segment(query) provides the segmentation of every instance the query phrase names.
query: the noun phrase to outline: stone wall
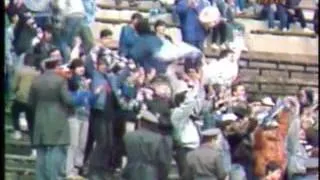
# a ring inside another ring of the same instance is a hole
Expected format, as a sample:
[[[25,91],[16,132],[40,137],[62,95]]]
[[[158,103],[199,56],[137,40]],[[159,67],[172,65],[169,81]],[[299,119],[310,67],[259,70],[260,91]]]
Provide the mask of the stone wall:
[[[318,64],[294,63],[285,62],[281,61],[267,61],[257,60],[241,59],[239,63],[240,69],[239,78],[241,82],[245,84],[249,92],[258,95],[289,95],[293,94],[297,92],[299,88],[308,87],[318,89]]]

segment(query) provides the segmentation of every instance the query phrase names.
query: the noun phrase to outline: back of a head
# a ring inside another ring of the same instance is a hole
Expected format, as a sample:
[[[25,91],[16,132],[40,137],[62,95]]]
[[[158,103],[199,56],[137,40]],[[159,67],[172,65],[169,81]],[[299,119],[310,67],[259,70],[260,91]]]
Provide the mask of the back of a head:
[[[143,18],[142,20],[138,22],[136,26],[136,30],[139,35],[148,34],[152,34],[152,33],[149,22],[147,18]]]
[[[156,31],[157,27],[162,26],[166,26],[166,22],[162,20],[157,20],[154,25],[154,28]]]
[[[131,21],[139,20],[137,21],[139,21],[143,19],[143,16],[139,13],[134,13],[131,17]]]
[[[109,29],[104,29],[100,31],[100,39],[110,36],[114,35],[113,34],[113,32]]]
[[[84,62],[80,59],[76,59],[72,60],[72,61],[69,67],[71,70],[75,70],[77,67],[81,67],[84,66]]]

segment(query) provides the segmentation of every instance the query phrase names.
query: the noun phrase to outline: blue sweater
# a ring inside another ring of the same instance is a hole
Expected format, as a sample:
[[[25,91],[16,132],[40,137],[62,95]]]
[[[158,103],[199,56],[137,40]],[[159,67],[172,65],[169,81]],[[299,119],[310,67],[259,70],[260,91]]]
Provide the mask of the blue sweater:
[[[128,25],[123,27],[122,27],[120,35],[119,46],[119,53],[124,56],[130,58],[129,52],[130,50],[133,46],[135,42],[138,37],[137,33],[136,32],[133,28]]]

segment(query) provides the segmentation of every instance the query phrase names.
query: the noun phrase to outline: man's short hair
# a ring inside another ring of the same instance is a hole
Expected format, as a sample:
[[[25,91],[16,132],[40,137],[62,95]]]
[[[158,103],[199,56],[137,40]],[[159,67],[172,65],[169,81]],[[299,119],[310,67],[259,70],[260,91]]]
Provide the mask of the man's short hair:
[[[143,16],[139,13],[134,13],[131,17],[131,21],[138,20],[144,19],[143,18]]]
[[[166,22],[162,20],[157,20],[155,23],[154,27],[155,31],[157,27],[162,26],[166,26]]]
[[[42,31],[45,32],[53,33],[54,28],[53,27],[51,24],[47,24],[42,27]]]
[[[236,90],[237,92],[237,88],[240,86],[243,86],[243,84],[239,83],[235,83],[237,84],[232,84],[231,88],[231,92],[234,93]]]
[[[100,31],[100,38],[104,38],[110,36],[114,35],[113,34],[113,32],[109,29],[104,29]]]

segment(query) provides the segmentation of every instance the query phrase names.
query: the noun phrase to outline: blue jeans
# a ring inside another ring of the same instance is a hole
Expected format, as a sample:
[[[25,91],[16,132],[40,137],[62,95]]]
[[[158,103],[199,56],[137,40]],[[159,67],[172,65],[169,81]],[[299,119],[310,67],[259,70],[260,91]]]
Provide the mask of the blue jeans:
[[[236,7],[237,7],[241,10],[239,11],[243,11],[245,7],[245,0],[236,0],[235,3]]]
[[[275,20],[276,14],[279,19],[280,23],[279,29],[281,29],[281,30],[287,27],[288,17],[288,15],[284,6],[279,4],[276,5],[277,9],[276,11],[272,10],[271,5],[265,5],[263,9],[263,13],[265,13],[264,17],[267,18],[268,22],[268,28],[274,28],[275,24],[274,22]]]
[[[64,30],[64,39],[70,47],[71,46],[72,46],[74,38],[79,32],[81,27],[82,27],[84,20],[84,18],[82,17],[67,17],[65,21]]]
[[[65,177],[66,158],[67,156],[67,147],[63,145],[58,145],[54,146],[40,146],[36,148],[37,152],[36,167],[36,180],[63,180]]]

